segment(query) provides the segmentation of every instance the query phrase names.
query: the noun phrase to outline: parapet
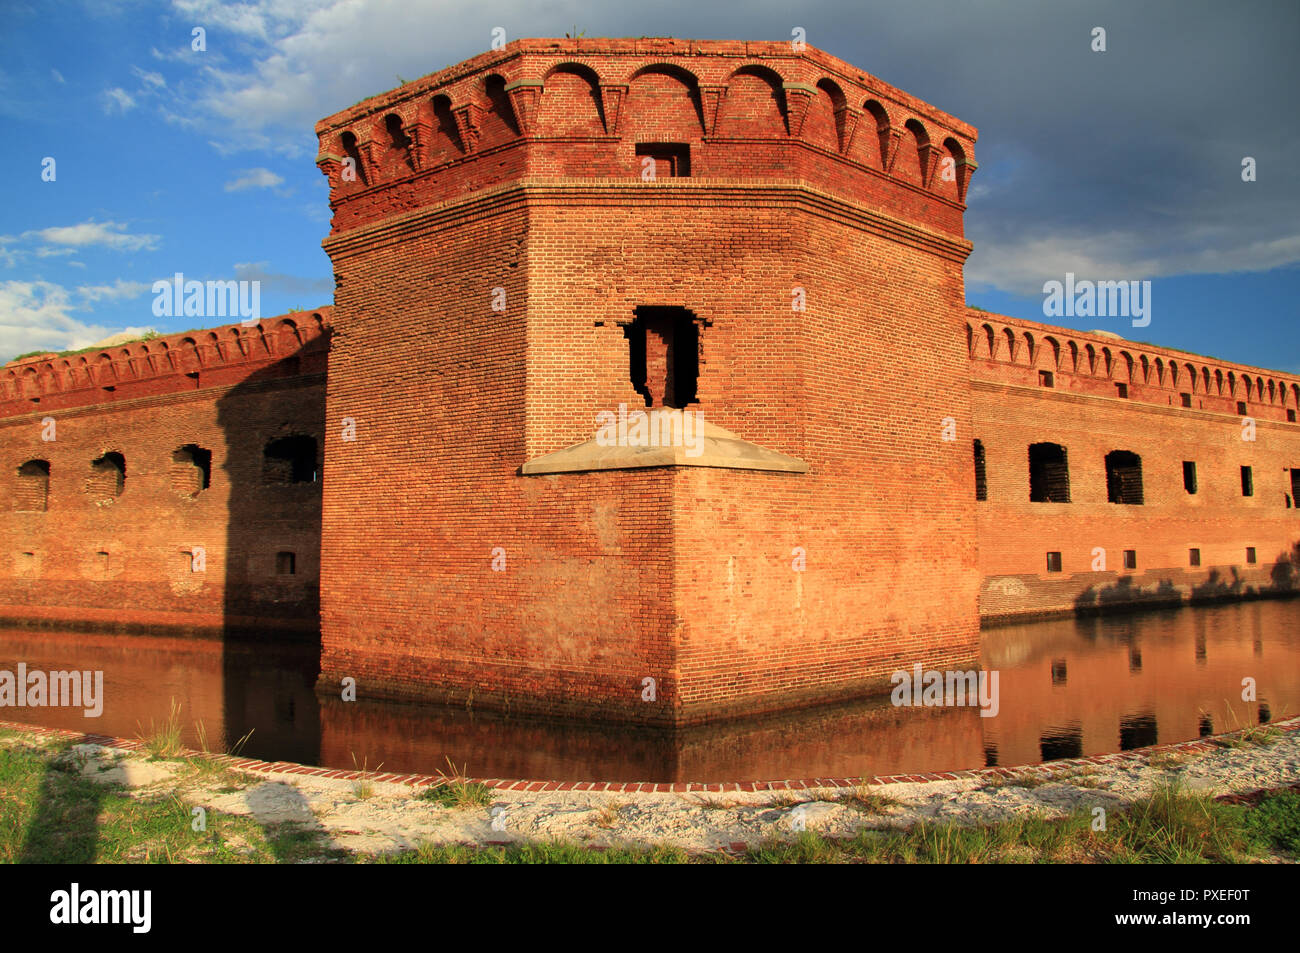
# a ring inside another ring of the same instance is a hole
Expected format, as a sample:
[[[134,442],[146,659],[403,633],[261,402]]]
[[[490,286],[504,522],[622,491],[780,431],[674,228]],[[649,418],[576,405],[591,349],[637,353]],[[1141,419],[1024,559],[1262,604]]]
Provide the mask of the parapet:
[[[216,386],[230,386],[245,381],[256,374],[278,377],[325,373],[328,353],[327,333],[331,307],[267,318],[250,325],[236,324],[205,330],[184,332],[93,350],[31,357],[0,368],[0,418]]]
[[[1300,408],[1300,380],[1285,377],[1275,371],[1238,364],[1122,338],[1117,334],[1101,331],[1082,332],[968,308],[966,333],[973,380],[1047,388],[1137,402],[1294,423]]]
[[[974,171],[974,128],[820,50],[778,42],[579,38],[520,40],[365,100],[316,124],[320,148],[317,164],[330,181],[334,234],[384,217],[523,180],[609,180],[653,184],[795,182],[959,238],[967,186]]]

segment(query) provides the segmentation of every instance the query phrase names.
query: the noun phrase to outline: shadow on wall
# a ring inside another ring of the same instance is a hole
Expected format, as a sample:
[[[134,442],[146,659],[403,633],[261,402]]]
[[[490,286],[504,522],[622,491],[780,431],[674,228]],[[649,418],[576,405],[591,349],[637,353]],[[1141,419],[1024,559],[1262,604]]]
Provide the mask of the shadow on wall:
[[[226,451],[222,471],[230,490],[225,545],[225,598],[226,642],[223,671],[225,741],[229,744],[257,726],[248,754],[293,748],[298,759],[314,764],[319,758],[319,713],[315,703],[297,705],[301,675],[296,669],[282,669],[272,644],[290,640],[320,646],[320,566],[325,419],[325,380],[330,330],[299,327],[284,321],[263,343],[276,359],[220,396],[217,417],[225,437]],[[261,670],[259,679],[249,678],[249,665]],[[265,691],[265,679],[275,680],[275,691]]]
[[[1230,579],[1216,569],[1211,569],[1206,579],[1186,590],[1186,600],[1195,603],[1292,594],[1300,591],[1300,540],[1289,551],[1279,554],[1270,572],[1270,583],[1264,586],[1248,585],[1235,567],[1229,567]],[[1183,603],[1185,594],[1167,577],[1151,587],[1135,585],[1132,577],[1124,576],[1109,585],[1088,587],[1074,599],[1075,611],[1081,615],[1111,611],[1128,606],[1135,608]]]

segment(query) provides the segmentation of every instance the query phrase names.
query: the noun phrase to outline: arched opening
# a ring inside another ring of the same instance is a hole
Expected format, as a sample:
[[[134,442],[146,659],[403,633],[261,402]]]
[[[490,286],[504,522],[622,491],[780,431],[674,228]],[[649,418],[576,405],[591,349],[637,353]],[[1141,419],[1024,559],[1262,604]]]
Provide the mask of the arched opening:
[[[117,452],[108,452],[91,463],[91,476],[87,483],[87,492],[96,502],[103,503],[111,502],[122,494],[124,490],[126,465],[123,455]]]
[[[1029,446],[1028,450],[1029,468],[1030,502],[1050,502],[1063,503],[1070,502],[1070,489],[1066,448],[1055,443],[1037,443]]]
[[[1122,450],[1116,450],[1106,454],[1105,461],[1107,482],[1108,502],[1129,505],[1141,505],[1143,501],[1142,471],[1141,458],[1133,452]]]
[[[170,480],[173,491],[185,498],[193,498],[210,487],[212,452],[194,444],[190,444],[173,451],[170,472]]]
[[[19,511],[34,512],[47,512],[51,469],[48,461],[36,459],[28,461],[19,466],[17,470],[18,485],[15,497],[15,509]]]

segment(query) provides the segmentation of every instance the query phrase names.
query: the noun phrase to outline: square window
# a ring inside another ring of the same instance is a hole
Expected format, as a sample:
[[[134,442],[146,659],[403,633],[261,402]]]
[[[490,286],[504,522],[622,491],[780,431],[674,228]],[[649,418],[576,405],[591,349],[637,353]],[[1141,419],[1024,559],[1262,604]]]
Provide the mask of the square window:
[[[1185,408],[1190,408],[1192,405],[1191,394],[1187,393],[1181,393],[1180,396],[1181,406]]]
[[[635,148],[640,176],[643,181],[653,181],[660,178],[683,177],[690,177],[689,145],[682,143],[638,143]]]
[[[1128,398],[1128,387],[1126,383],[1116,383],[1117,398]]]
[[[276,571],[278,575],[291,575],[295,574],[296,568],[296,558],[293,552],[284,551],[276,553]]]
[[[1183,478],[1185,490],[1189,494],[1197,494],[1197,482],[1196,463],[1193,461],[1183,461]]]
[[[1297,421],[1296,411],[1293,409],[1288,409],[1286,412],[1288,422],[1293,422],[1293,423]]]
[[[1062,572],[1062,567],[1061,552],[1047,552],[1047,572]]]
[[[1198,567],[1201,565],[1201,554],[1199,548],[1191,548],[1189,551],[1189,566]]]
[[[1256,564],[1256,547],[1246,547],[1246,563],[1252,565]]]
[[[1123,564],[1125,569],[1133,570],[1137,569],[1136,551],[1134,550],[1123,550]]]
[[[1247,415],[1247,407],[1246,402],[1242,401],[1237,401],[1237,414],[1243,416]]]
[[[1052,372],[1044,370],[1039,372],[1039,385],[1045,387],[1054,387],[1054,377]]]

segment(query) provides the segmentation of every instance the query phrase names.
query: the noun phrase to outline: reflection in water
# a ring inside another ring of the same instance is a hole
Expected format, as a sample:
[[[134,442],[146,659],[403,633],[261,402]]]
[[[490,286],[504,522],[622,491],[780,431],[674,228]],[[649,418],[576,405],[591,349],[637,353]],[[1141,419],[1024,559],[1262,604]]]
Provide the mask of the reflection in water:
[[[362,761],[386,771],[436,773],[450,761],[473,776],[570,780],[710,781],[795,778],[844,778],[1025,764],[1191,739],[1294,715],[1300,708],[1300,599],[1020,624],[987,630],[982,635],[982,667],[1000,672],[999,714],[981,719],[978,707],[893,707],[886,695],[857,703],[676,731],[597,727],[411,704],[319,697],[312,691],[319,670],[317,649],[266,641],[256,643],[130,634],[0,630],[0,669],[103,670],[106,696],[102,718],[86,719],[80,709],[0,708],[1,719],[135,738],[166,717],[172,698],[180,703],[185,743],[195,746],[200,721],[213,748],[227,748],[252,731],[242,751],[251,757],[351,768]],[[1246,678],[1254,679],[1258,702],[1241,701]]]

